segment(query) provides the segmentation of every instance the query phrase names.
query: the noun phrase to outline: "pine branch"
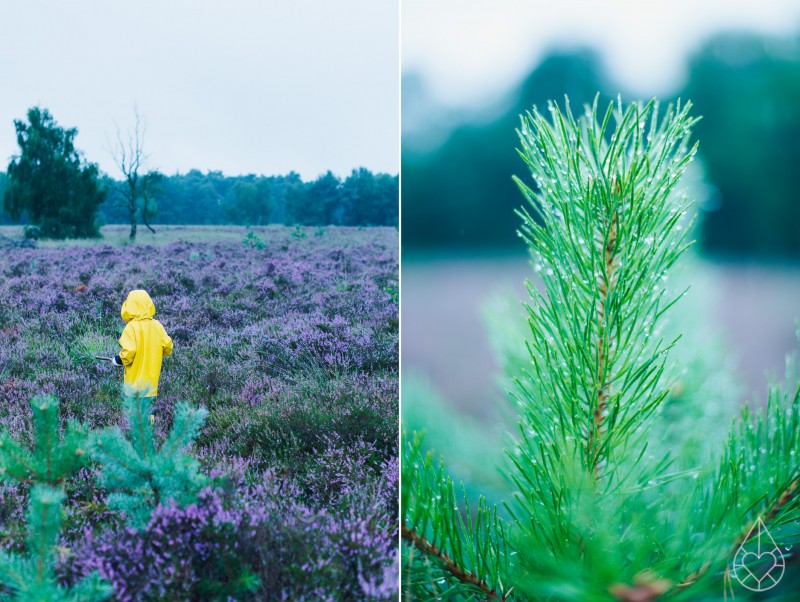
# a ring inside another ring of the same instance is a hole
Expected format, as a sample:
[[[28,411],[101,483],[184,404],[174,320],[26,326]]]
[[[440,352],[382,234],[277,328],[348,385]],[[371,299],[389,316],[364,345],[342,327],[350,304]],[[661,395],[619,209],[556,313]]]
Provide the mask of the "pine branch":
[[[762,519],[765,525],[769,524],[781,511],[785,507],[797,497],[800,480],[794,480],[781,494]],[[741,535],[735,540],[728,555],[728,565],[732,561],[739,549],[746,543],[747,537],[757,525],[758,521],[761,517],[759,516],[743,530]],[[691,574],[681,582],[674,586],[678,589],[684,589],[694,584],[706,574],[712,563],[706,562],[697,570]]]
[[[781,511],[781,510],[796,498],[798,491],[799,480],[794,480],[789,485],[781,494],[777,500],[770,508],[763,520],[765,525],[770,523]],[[747,541],[747,537],[758,524],[759,516],[743,530],[741,535],[734,542],[728,555],[729,564],[739,550]],[[684,589],[695,583],[703,577],[711,566],[711,563],[706,562],[701,567],[675,586],[678,589]]]
[[[575,119],[569,107],[550,106],[551,122],[535,112],[522,118],[520,153],[537,183],[537,191],[516,180],[532,211],[521,210],[521,235],[529,246],[544,289],[528,284],[531,301],[527,307],[530,329],[528,344],[532,372],[517,379],[516,397],[522,411],[517,448],[508,454],[514,465],[515,503],[509,509],[521,534],[515,545],[520,563],[537,581],[519,585],[523,591],[549,592],[558,599],[562,580],[569,579],[562,566],[583,565],[592,557],[599,566],[611,562],[615,580],[630,578],[649,565],[637,567],[628,558],[647,558],[645,550],[620,537],[635,515],[650,504],[647,489],[668,478],[669,458],[643,462],[653,415],[669,392],[663,376],[667,353],[673,344],[660,334],[664,314],[680,297],[666,288],[667,273],[688,246],[687,200],[672,193],[695,151],[687,142],[694,120],[688,116],[689,104],[659,117],[657,103],[609,106],[604,115],[598,115],[596,101],[583,118]],[[609,586],[598,573],[572,585],[582,596],[607,595]],[[639,591],[612,581],[620,592]]]
[[[506,600],[506,596],[495,593],[503,590],[503,584],[509,572],[507,551],[503,526],[494,508],[489,508],[484,498],[479,498],[474,514],[465,502],[463,518],[456,497],[453,482],[446,473],[442,463],[435,464],[432,453],[421,454],[422,436],[417,434],[409,442],[403,434],[402,484],[401,489],[402,536],[421,552],[430,556],[445,569],[449,579],[455,579],[460,587],[476,587],[483,593],[494,592],[498,599]],[[413,559],[406,564],[408,572],[414,568]]]
[[[410,543],[420,551],[439,560],[446,571],[460,582],[477,588],[485,595],[488,600],[498,600],[502,601],[506,600],[506,595],[500,596],[483,581],[479,580],[474,573],[469,573],[460,567],[447,556],[427,541],[413,530],[401,524],[401,537]]]
[[[605,267],[604,278],[599,282],[598,327],[599,335],[597,344],[598,348],[598,372],[597,383],[598,397],[596,406],[593,412],[593,425],[590,425],[587,438],[586,458],[596,458],[598,454],[595,443],[595,437],[598,442],[603,433],[603,421],[609,394],[609,384],[606,363],[611,345],[610,337],[606,331],[609,318],[607,304],[609,295],[612,291],[614,285],[615,267],[615,252],[617,233],[618,214],[616,211],[612,216],[604,251],[604,259]],[[600,463],[594,460],[593,464],[596,479],[600,476]],[[616,195],[620,194],[619,185],[615,182],[613,186]]]
[[[694,153],[685,143],[692,125],[687,106],[667,113],[659,124],[657,104],[610,107],[599,121],[596,101],[584,120],[576,120],[569,109],[551,105],[552,124],[535,112],[522,119],[520,154],[532,171],[538,192],[516,179],[534,214],[522,209],[522,236],[529,245],[544,286],[544,293],[529,285],[531,338],[529,346],[534,372],[522,382],[519,399],[533,430],[546,439],[567,437],[583,442],[585,467],[598,478],[601,465],[612,461],[610,479],[625,457],[612,457],[616,451],[634,447],[631,440],[637,428],[657,409],[667,392],[660,381],[669,344],[657,338],[659,319],[678,297],[670,299],[662,278],[688,245],[685,240],[688,229],[681,222],[689,202],[669,195]],[[607,141],[607,127],[614,117],[618,125]]]
[[[34,429],[34,446],[32,450],[25,449],[5,428],[0,434],[0,477],[26,483],[46,483],[52,485],[58,485],[80,468],[84,461],[84,449],[86,441],[86,428],[75,422],[68,422],[62,441],[58,435],[58,400],[52,396],[41,396],[30,399]]]
[[[0,582],[10,590],[10,599],[19,601],[44,600],[55,602],[79,601],[83,602],[106,600],[112,593],[112,587],[100,579],[98,574],[94,572],[71,588],[59,586],[55,571],[55,546],[61,526],[61,509],[65,496],[61,489],[45,485],[36,485],[31,489],[28,513],[28,548],[26,554],[14,554],[0,550]]]
[[[176,405],[173,421],[174,426],[169,435],[162,448],[168,454],[175,454],[191,444],[197,436],[208,414],[207,409],[200,407],[194,407],[182,402]]]
[[[766,408],[752,416],[746,406],[741,415],[733,424],[729,434],[727,446],[715,478],[709,484],[711,490],[699,497],[698,506],[700,521],[692,527],[710,534],[711,544],[707,547],[713,549],[718,541],[725,551],[719,557],[728,567],[760,519],[770,528],[800,518],[800,466],[796,459],[796,450],[800,448],[800,383],[789,396],[782,387],[774,386],[770,389]],[[675,588],[684,589],[699,581],[718,563],[707,561],[681,581]],[[788,370],[787,381],[794,375]],[[741,512],[740,507],[746,508],[745,514]]]
[[[778,513],[794,499],[797,493],[798,484],[800,481],[794,480],[781,494],[777,501],[765,517],[763,522],[767,523],[776,517]]]

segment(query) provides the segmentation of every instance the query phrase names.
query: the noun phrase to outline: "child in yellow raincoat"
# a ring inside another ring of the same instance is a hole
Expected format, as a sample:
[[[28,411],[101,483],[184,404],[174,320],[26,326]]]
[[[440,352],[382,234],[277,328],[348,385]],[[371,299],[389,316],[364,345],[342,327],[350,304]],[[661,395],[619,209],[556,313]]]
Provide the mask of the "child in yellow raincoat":
[[[155,397],[158,392],[158,385],[163,357],[172,354],[173,344],[161,323],[153,318],[156,309],[148,293],[143,290],[132,290],[121,307],[121,316],[127,323],[119,340],[122,350],[113,359],[114,365],[125,367],[124,384],[145,397]]]

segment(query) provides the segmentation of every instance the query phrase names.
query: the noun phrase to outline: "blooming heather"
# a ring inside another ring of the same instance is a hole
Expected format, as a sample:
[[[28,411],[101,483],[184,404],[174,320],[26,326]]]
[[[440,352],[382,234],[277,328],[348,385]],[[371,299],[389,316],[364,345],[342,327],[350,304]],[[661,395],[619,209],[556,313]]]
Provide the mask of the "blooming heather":
[[[110,509],[93,465],[68,484],[60,571],[66,584],[95,569],[115,587],[115,600],[210,599],[375,600],[397,597],[397,448],[398,383],[397,230],[328,228],[323,236],[294,237],[290,228],[270,227],[258,231],[264,248],[230,242],[176,243],[161,245],[5,249],[0,260],[0,421],[23,440],[31,438],[30,396],[51,392],[61,400],[61,419],[77,418],[94,428],[121,425],[121,372],[93,355],[114,355],[123,325],[118,308],[130,289],[146,289],[155,302],[158,317],[174,340],[174,355],[165,359],[154,414],[157,434],[167,433],[177,401],[206,406],[210,413],[193,451],[214,483],[195,505],[158,507],[146,528],[137,531]],[[0,490],[0,542],[9,549],[22,543],[26,487],[4,485]]]

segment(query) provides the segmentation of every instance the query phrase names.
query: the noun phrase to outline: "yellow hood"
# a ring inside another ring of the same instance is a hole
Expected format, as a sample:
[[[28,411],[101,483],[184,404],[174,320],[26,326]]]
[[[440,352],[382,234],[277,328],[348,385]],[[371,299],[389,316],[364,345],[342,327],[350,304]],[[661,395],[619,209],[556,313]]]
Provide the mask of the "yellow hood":
[[[122,306],[121,311],[121,316],[126,323],[132,320],[148,319],[153,317],[156,312],[154,304],[146,291],[142,290],[132,290],[129,294]]]

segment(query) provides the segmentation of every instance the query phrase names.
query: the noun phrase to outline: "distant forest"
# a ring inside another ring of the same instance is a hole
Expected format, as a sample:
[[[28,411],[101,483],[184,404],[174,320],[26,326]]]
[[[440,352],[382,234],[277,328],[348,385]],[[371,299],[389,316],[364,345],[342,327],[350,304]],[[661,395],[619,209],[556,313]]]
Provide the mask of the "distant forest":
[[[800,32],[784,38],[729,32],[715,36],[693,53],[687,65],[687,79],[673,98],[662,98],[662,112],[670,101],[692,100],[694,115],[703,117],[694,129],[699,145],[699,161],[695,162],[690,196],[698,199],[700,215],[698,235],[703,251],[717,255],[800,258],[800,204],[797,200],[800,177]],[[521,223],[514,210],[525,203],[511,176],[515,174],[528,181],[527,169],[515,150],[521,145],[515,130],[521,126],[519,114],[534,107],[547,116],[547,101],[553,99],[563,107],[566,93],[573,111],[580,116],[583,104],[592,102],[599,90],[602,110],[621,92],[624,103],[637,98],[617,85],[607,74],[594,50],[553,51],[520,82],[492,119],[483,114],[471,120],[439,107],[421,76],[405,73],[403,81],[403,249],[482,246],[521,249],[524,245],[513,234]],[[436,125],[456,122],[439,144],[431,135]]]
[[[304,182],[297,173],[275,176],[248,175],[244,176],[226,176],[221,173],[192,170],[187,173],[161,177],[154,197],[149,204],[150,224],[218,225],[223,224],[264,225],[273,223],[293,225],[397,226],[399,210],[399,179],[397,175],[374,173],[361,167],[342,180],[330,171],[312,181]],[[130,220],[123,190],[125,183],[103,175],[102,181],[107,193],[106,200],[100,205],[98,217],[100,224],[127,224]],[[4,194],[7,176],[0,171],[0,200]],[[6,212],[1,212],[0,225],[15,224]],[[27,223],[24,215],[18,223]]]

